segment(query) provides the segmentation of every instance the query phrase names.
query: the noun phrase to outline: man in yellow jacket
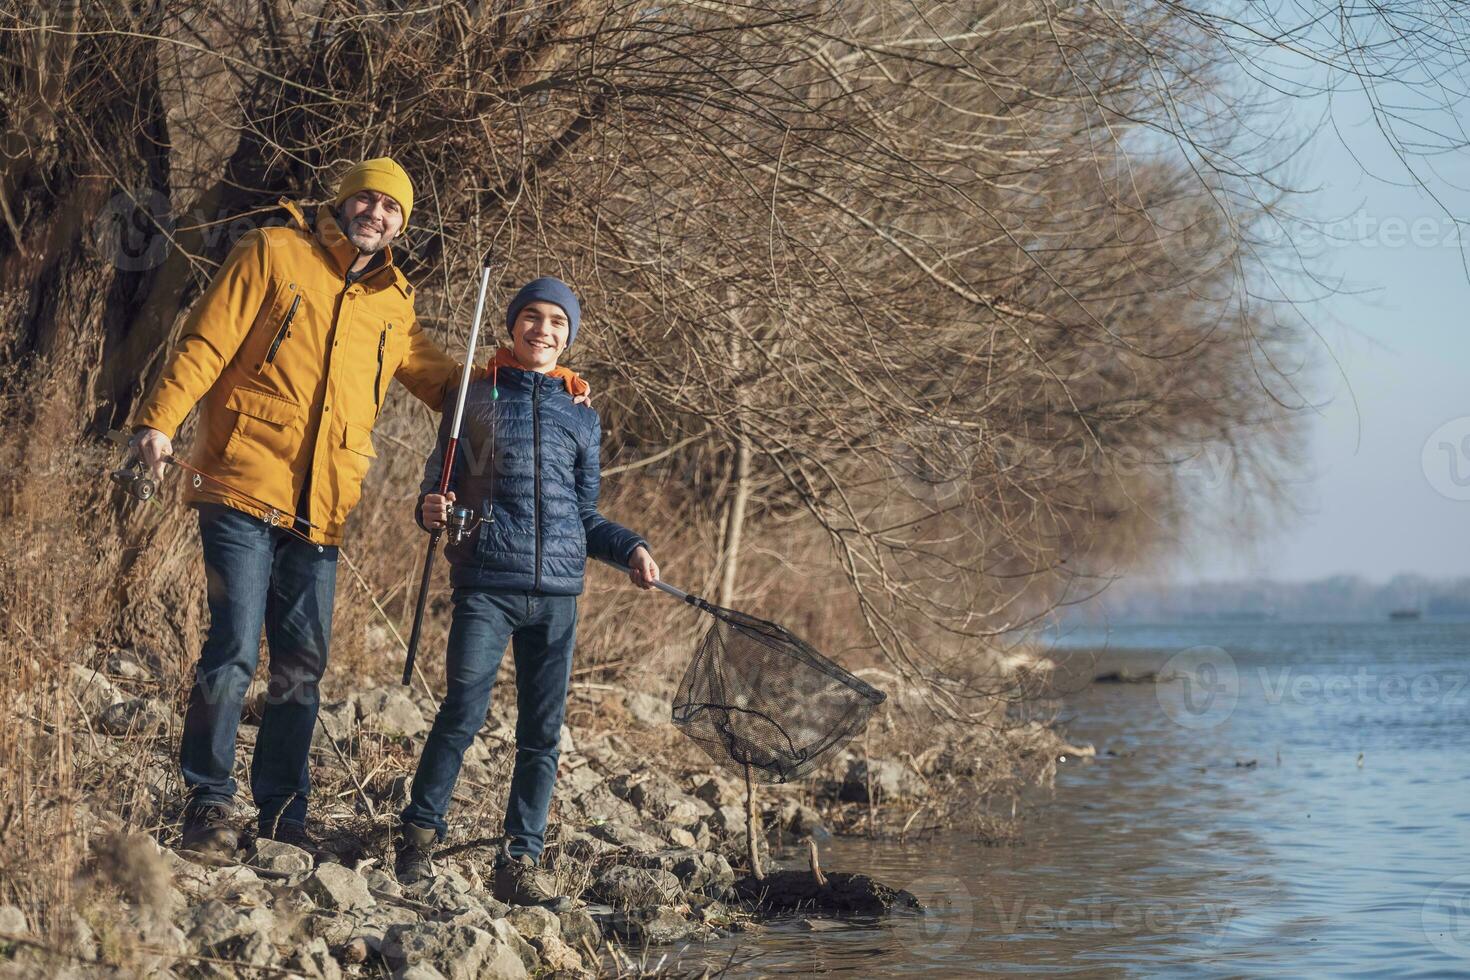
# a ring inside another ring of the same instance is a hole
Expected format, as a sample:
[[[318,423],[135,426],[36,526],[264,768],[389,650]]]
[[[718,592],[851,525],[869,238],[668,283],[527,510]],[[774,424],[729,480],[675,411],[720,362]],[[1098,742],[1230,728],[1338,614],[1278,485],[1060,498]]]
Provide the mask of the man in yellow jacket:
[[[232,813],[234,747],[243,699],[256,667],[262,624],[268,640],[270,682],[249,776],[261,835],[312,848],[305,826],[309,791],[308,754],[318,711],[318,684],[327,663],[338,544],[375,452],[371,435],[391,378],[438,411],[460,370],[424,333],[415,320],[413,290],[393,261],[390,244],[409,219],[414,197],[409,177],[393,160],[378,157],[348,170],[331,205],[321,206],[312,229],[299,208],[283,200],[292,223],[252,230],[241,238],[187,318],[166,367],[133,420],[133,449],[158,477],[173,436],[196,403],[203,403],[190,464],[209,475],[185,496],[198,511],[207,578],[210,620],[185,718],[179,760],[189,796],[184,813],[183,848],[228,854],[239,846]]]

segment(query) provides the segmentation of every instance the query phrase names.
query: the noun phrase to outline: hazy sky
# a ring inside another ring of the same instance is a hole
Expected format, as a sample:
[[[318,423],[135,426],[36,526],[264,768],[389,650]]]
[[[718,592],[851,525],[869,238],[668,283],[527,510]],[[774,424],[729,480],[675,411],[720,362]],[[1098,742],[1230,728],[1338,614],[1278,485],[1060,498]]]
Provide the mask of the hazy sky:
[[[1317,386],[1333,401],[1312,419],[1309,457],[1300,461],[1295,498],[1306,515],[1244,550],[1230,536],[1206,531],[1184,544],[1174,568],[1178,578],[1190,580],[1263,575],[1283,579],[1307,579],[1346,571],[1380,581],[1403,571],[1439,576],[1470,575],[1470,286],[1464,264],[1470,254],[1470,234],[1462,246],[1451,221],[1425,190],[1417,188],[1372,122],[1365,97],[1338,94],[1332,113],[1342,134],[1327,129],[1316,135],[1297,182],[1322,188],[1297,206],[1322,219],[1347,218],[1341,227],[1351,240],[1326,249],[1331,269],[1368,294],[1336,296],[1302,310],[1338,360],[1343,378],[1327,356]],[[1470,219],[1470,169],[1465,152],[1415,164],[1452,215]],[[1324,108],[1321,101],[1301,107],[1304,126]],[[1466,121],[1445,113],[1441,129],[1458,130]]]

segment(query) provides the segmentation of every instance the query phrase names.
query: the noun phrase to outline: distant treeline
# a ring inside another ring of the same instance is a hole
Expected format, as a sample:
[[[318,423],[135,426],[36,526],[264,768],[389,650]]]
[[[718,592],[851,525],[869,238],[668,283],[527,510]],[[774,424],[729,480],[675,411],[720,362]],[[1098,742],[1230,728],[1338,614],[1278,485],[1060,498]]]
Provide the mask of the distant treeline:
[[[1355,575],[1337,575],[1304,582],[1284,582],[1266,579],[1190,583],[1185,585],[1150,583],[1119,583],[1091,603],[1069,611],[1068,618],[1077,621],[1109,620],[1160,621],[1187,619],[1317,619],[1378,620],[1397,612],[1416,611],[1424,616],[1470,616],[1470,577],[1435,579],[1413,574],[1401,574],[1379,584]]]

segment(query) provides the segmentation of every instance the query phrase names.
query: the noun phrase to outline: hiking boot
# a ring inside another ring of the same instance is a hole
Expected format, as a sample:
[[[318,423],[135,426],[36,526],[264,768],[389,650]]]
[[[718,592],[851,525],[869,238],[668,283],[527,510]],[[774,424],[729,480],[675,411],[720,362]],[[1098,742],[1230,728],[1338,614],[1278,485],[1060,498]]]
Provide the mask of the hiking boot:
[[[572,904],[569,897],[557,895],[549,877],[540,871],[530,855],[522,855],[517,858],[506,858],[495,863],[492,892],[494,898],[509,905],[518,906],[541,906],[555,912],[565,911]]]
[[[190,803],[185,808],[180,849],[229,858],[233,858],[239,846],[238,830],[233,826],[231,808],[225,803],[206,803],[197,805]]]
[[[431,859],[432,851],[437,835],[433,828],[426,828],[410,823],[403,823],[395,839],[395,875],[400,884],[410,885],[433,874]]]

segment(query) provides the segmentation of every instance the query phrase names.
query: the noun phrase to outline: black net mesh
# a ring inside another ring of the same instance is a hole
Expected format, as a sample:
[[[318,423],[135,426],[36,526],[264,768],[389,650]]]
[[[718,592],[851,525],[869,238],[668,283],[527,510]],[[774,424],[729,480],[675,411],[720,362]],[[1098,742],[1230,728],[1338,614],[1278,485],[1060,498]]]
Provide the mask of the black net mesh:
[[[886,695],[848,672],[778,625],[696,600],[716,621],[700,643],[673,702],[673,722],[716,762],[743,775],[748,764],[753,782],[785,783],[808,773],[864,728],[872,711]]]

